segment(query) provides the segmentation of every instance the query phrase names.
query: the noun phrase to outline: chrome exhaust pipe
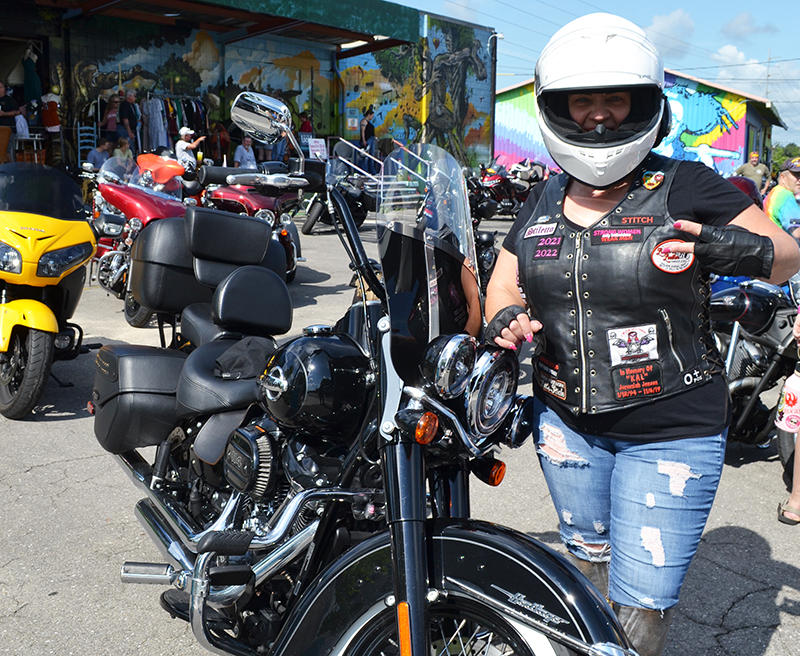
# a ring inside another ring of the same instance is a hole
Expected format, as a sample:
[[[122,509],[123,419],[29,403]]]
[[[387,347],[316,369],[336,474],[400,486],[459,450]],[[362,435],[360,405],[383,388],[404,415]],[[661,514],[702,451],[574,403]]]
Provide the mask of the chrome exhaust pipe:
[[[142,499],[135,506],[134,513],[144,528],[146,533],[155,544],[161,553],[169,563],[177,569],[191,571],[194,566],[194,556],[186,553],[178,536],[169,526],[163,517],[154,506],[152,502],[146,499]]]

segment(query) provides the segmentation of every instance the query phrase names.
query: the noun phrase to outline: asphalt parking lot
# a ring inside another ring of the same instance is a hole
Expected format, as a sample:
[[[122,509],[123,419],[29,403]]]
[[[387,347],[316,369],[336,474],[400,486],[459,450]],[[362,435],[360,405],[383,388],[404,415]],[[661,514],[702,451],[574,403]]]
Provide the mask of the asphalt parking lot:
[[[51,379],[39,409],[30,420],[13,422],[0,417],[0,610],[0,654],[79,656],[196,656],[209,653],[197,646],[185,622],[171,619],[158,605],[159,587],[121,584],[119,574],[122,561],[159,561],[158,554],[131,512],[139,497],[123,471],[94,439],[92,419],[85,410],[93,382],[93,355],[85,355],[74,361],[54,364],[53,372],[71,387],[61,387]],[[777,523],[776,506],[786,495],[776,451],[730,447],[717,500],[686,583],[665,656],[800,656],[800,528]],[[557,520],[530,445],[502,454],[509,467],[505,482],[496,489],[473,483],[473,516],[519,529],[554,547],[558,547]],[[301,239],[305,261],[290,287],[295,308],[294,325],[286,338],[297,335],[305,324],[334,324],[353,297],[345,254],[332,230],[322,228]],[[121,304],[94,285],[86,288],[74,321],[84,328],[86,342],[158,344],[157,328],[133,329],[125,324]],[[374,252],[374,231],[368,221],[361,230],[369,251]],[[511,223],[491,220],[484,227],[505,232]]]

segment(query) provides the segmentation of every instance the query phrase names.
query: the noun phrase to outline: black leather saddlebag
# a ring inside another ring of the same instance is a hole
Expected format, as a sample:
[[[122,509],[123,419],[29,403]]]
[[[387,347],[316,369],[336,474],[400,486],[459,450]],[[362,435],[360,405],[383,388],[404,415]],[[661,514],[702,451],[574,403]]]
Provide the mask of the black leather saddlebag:
[[[190,304],[210,302],[214,289],[200,283],[195,277],[193,266],[193,258],[186,241],[184,218],[165,218],[151,222],[139,235],[134,243],[132,252],[131,281],[131,291],[135,299],[142,305],[158,313],[177,314]]]
[[[177,423],[176,389],[186,357],[183,352],[153,347],[123,344],[104,346],[97,354],[95,364],[95,377],[92,398],[95,408],[94,428],[96,437],[103,448],[112,453],[118,453],[137,448],[156,445],[166,439]]]

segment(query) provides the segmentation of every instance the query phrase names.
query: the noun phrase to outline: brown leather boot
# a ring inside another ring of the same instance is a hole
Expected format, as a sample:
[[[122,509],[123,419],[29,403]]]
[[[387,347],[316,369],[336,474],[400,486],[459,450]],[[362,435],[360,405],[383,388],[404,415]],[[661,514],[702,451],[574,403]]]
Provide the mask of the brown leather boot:
[[[567,557],[571,564],[572,564],[584,574],[604,597],[608,599],[608,584],[609,562],[594,562],[583,560],[575,556],[571,553],[567,553]]]
[[[664,611],[624,606],[612,602],[612,607],[618,617],[623,628],[633,647],[639,656],[661,656],[664,648],[668,632],[676,606],[665,610]]]

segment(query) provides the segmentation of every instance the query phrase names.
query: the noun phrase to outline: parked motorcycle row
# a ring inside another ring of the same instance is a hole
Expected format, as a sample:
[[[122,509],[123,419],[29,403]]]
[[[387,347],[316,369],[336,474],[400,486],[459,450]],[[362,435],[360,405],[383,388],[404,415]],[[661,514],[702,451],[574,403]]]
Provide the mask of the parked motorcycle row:
[[[488,252],[495,244],[476,230],[500,205],[480,182],[469,178],[451,155],[434,145],[399,146],[385,161],[372,199],[350,179],[303,160],[255,171],[204,166],[189,186],[171,160],[140,157],[136,169],[100,171],[90,224],[76,183],[45,167],[17,164],[0,166],[0,206],[11,237],[0,242],[3,313],[0,318],[0,413],[18,419],[30,411],[44,388],[52,359],[86,351],[79,327],[70,324],[92,257],[103,289],[156,315],[173,333],[157,347],[115,343],[98,349],[91,405],[97,442],[120,464],[142,496],[133,511],[162,556],[161,562],[129,561],[122,566],[122,582],[163,586],[160,603],[170,616],[187,622],[199,644],[213,653],[243,656],[297,654],[376,656],[382,654],[635,655],[607,600],[563,557],[518,530],[470,519],[470,481],[498,486],[506,468],[497,457],[500,446],[518,448],[531,436],[532,399],[518,393],[519,364],[515,354],[479,342]],[[790,331],[796,308],[782,289],[751,281],[724,287],[712,297],[712,316],[734,396],[733,439],[756,445],[767,439],[775,411],[761,407],[758,396],[792,370],[797,358]],[[337,232],[355,275],[354,299],[334,326],[307,325],[299,338],[277,343],[293,326],[289,268],[301,254],[291,218],[301,202],[300,191]],[[267,144],[292,131],[289,110],[276,99],[246,91],[233,102],[231,117],[244,132]],[[374,215],[379,261],[369,260],[359,233],[361,208]]]

